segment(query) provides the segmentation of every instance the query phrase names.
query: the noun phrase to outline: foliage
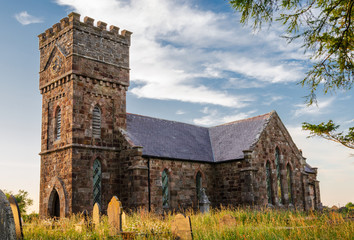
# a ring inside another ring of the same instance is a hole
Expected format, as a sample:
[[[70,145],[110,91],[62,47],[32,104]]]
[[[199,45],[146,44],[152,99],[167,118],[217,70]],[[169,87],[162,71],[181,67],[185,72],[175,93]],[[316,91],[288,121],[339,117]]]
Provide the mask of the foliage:
[[[328,140],[334,141],[339,143],[349,148],[354,149],[354,127],[349,128],[349,131],[346,135],[342,132],[336,133],[335,131],[338,129],[339,125],[335,125],[333,121],[331,120],[330,120],[326,123],[323,122],[317,125],[304,122],[302,128],[305,130],[309,130],[311,135],[309,136],[319,136]]]
[[[27,214],[26,213],[27,208],[33,204],[33,200],[27,195],[29,195],[27,191],[23,190],[20,189],[17,194],[15,194],[11,191],[8,191],[4,190],[4,192],[7,198],[8,198],[12,195],[14,196],[17,202],[21,215]]]
[[[281,211],[268,209],[258,210],[238,208],[237,209],[227,208],[213,209],[208,213],[202,214],[187,210],[185,214],[191,216],[193,239],[351,239],[354,233],[354,221],[345,221],[344,215],[336,212],[311,212],[307,213],[300,211]],[[107,216],[102,216],[102,223],[96,227],[90,224],[84,224],[83,215],[74,215],[69,218],[63,218],[57,221],[48,219],[47,220],[36,218],[24,222],[24,239],[122,239],[118,236],[114,236],[110,235]],[[135,239],[176,239],[170,232],[173,214],[160,215],[141,210],[126,215],[126,220],[123,226],[123,231],[131,231],[135,232]],[[236,226],[229,227],[220,223],[220,219],[227,213],[236,219]],[[81,225],[81,229],[76,227]]]
[[[354,81],[354,28],[353,24],[354,20],[354,0],[246,0],[229,0],[231,6],[237,11],[241,12],[241,23],[246,23],[252,19],[255,30],[261,27],[264,22],[269,23],[276,21],[281,23],[286,27],[284,36],[289,43],[297,39],[302,40],[304,50],[310,53],[311,62],[313,63],[312,68],[307,72],[306,76],[300,83],[304,86],[306,85],[310,91],[306,99],[307,103],[310,105],[317,102],[316,97],[316,92],[321,86],[324,94],[338,90],[348,90],[352,88]],[[304,123],[302,128],[311,131],[311,136],[320,136],[333,141],[338,142],[349,148],[353,148],[353,134],[354,128],[349,128],[347,136],[342,133],[335,133],[333,127],[336,125],[330,120],[327,124],[322,123],[318,125]]]
[[[353,61],[354,53],[354,43],[353,39],[354,33],[354,0],[309,0],[305,1],[297,0],[230,0],[231,6],[236,10],[241,12],[241,22],[245,23],[252,18],[254,28],[260,28],[263,22],[272,22],[274,18],[286,26],[284,37],[290,42],[296,39],[302,39],[303,43],[303,48],[311,52],[311,58],[314,62],[313,68],[308,72],[304,80],[301,81],[302,85],[306,85],[311,89],[307,99],[311,105],[316,99],[316,91],[321,83],[324,87],[324,94],[331,90],[342,89],[350,89],[353,84],[354,65]]]
[[[348,203],[344,206],[348,209],[353,209],[354,211],[354,204],[351,202]]]

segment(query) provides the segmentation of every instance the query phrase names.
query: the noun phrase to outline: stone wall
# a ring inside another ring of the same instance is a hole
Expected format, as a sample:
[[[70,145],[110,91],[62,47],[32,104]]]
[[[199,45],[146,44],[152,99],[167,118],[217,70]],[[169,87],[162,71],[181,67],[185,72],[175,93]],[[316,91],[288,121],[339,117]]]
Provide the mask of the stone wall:
[[[40,64],[40,73],[39,86],[42,97],[41,176],[40,211],[41,216],[50,216],[52,194],[54,190],[58,192],[61,206],[60,216],[64,216],[69,213],[92,209],[93,201],[93,160],[100,159],[102,169],[102,205],[106,207],[112,195],[120,195],[122,184],[122,166],[124,160],[120,160],[121,154],[128,146],[119,130],[126,127],[126,94],[129,84],[129,49],[131,32],[124,30],[119,33],[119,27],[111,26],[107,31],[107,25],[100,21],[94,26],[94,20],[87,17],[81,23],[79,14],[72,13],[39,36]],[[99,137],[94,137],[92,133],[92,113],[95,106],[99,106],[101,113],[101,133]],[[59,107],[61,111],[61,134],[59,140],[56,136],[56,114]]]
[[[277,177],[275,159],[275,152],[277,147],[280,153],[281,183],[283,187],[282,190],[282,205],[288,206],[290,202],[289,201],[287,177],[287,172],[286,167],[289,162],[292,170],[292,182],[293,204],[296,208],[303,209],[303,190],[302,186],[303,158],[300,152],[293,142],[289,134],[276,113],[273,114],[266,128],[261,135],[253,150],[252,155],[251,165],[259,170],[255,174],[254,184],[255,196],[255,204],[266,206],[268,202],[267,196],[266,177],[266,162],[269,161],[271,166],[272,172],[271,170],[273,201],[274,205],[279,206],[280,204],[280,200],[278,196]]]
[[[159,212],[163,211],[162,206],[162,172],[167,169],[169,181],[170,199],[169,198],[170,205],[168,209],[163,210],[167,210],[192,208],[196,209],[198,207],[196,187],[196,176],[199,171],[202,175],[202,187],[206,189],[206,193],[211,202],[215,202],[214,197],[214,182],[215,180],[214,175],[215,171],[210,163],[183,161],[155,158],[146,158],[146,161],[149,161],[150,169],[150,174],[151,210]]]

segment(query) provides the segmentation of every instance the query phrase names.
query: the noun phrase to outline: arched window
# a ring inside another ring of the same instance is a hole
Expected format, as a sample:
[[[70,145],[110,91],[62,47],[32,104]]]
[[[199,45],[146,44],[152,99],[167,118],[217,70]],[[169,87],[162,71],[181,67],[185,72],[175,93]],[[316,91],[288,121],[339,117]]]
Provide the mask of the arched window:
[[[98,138],[102,137],[101,136],[101,111],[99,107],[97,106],[95,106],[94,110],[93,108],[92,121],[92,131],[93,137]]]
[[[196,176],[196,194],[198,202],[200,201],[201,192],[202,184],[202,176],[201,172],[198,172]]]
[[[288,162],[287,167],[287,179],[288,189],[289,203],[293,204],[293,200],[292,187],[292,172],[290,164]]]
[[[169,182],[167,169],[165,169],[162,173],[162,199],[164,209],[169,207]]]
[[[272,183],[271,170],[270,163],[271,162],[267,161],[266,166],[266,180],[267,194],[268,202],[269,204],[273,204],[273,198],[272,187]]]
[[[279,202],[280,205],[281,203],[282,205],[283,201],[282,184],[281,174],[280,157],[279,150],[280,149],[276,148],[275,157],[276,168],[277,178],[277,190]]]
[[[101,168],[101,164],[99,160],[97,159],[96,159],[93,164],[93,204],[97,203],[101,205],[101,177],[102,173]]]
[[[55,139],[60,139],[61,137],[61,110],[62,109],[58,108],[56,114],[55,121],[56,121],[55,125],[56,123],[55,130]]]

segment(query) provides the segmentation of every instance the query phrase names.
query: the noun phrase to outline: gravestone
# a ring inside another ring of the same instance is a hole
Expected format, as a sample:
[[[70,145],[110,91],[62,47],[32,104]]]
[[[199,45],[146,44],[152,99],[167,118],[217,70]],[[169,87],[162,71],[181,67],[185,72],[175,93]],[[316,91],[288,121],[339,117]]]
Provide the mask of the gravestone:
[[[101,210],[100,212],[100,205],[97,203],[95,203],[93,209],[92,219],[93,223],[95,226],[96,229],[99,226],[100,222],[100,216],[101,218],[100,214]]]
[[[185,216],[181,214],[177,214],[173,220],[171,224],[171,230],[172,234],[176,236],[178,239],[185,240],[191,240],[193,239],[192,228],[190,218],[189,216]]]
[[[126,215],[124,211],[122,213],[122,218],[121,216],[122,222],[122,228],[123,226],[126,227]]]
[[[223,216],[222,216],[219,221],[219,225],[222,227],[231,228],[236,226],[236,219],[230,215],[228,214]]]
[[[16,231],[16,233],[17,239],[21,239],[23,238],[22,225],[21,217],[19,208],[16,200],[14,196],[11,195],[9,198],[9,201],[10,205],[13,215]]]
[[[15,240],[17,239],[16,234],[16,228],[15,223],[10,204],[5,194],[0,190],[0,239]]]
[[[109,225],[110,225],[111,234],[116,235],[121,233],[122,231],[122,223],[121,219],[122,211],[122,205],[118,198],[115,196],[113,196],[110,202],[109,201],[107,212]]]
[[[209,212],[210,210],[210,205],[211,203],[208,198],[205,192],[205,188],[201,188],[200,199],[199,204],[199,208],[201,213]]]

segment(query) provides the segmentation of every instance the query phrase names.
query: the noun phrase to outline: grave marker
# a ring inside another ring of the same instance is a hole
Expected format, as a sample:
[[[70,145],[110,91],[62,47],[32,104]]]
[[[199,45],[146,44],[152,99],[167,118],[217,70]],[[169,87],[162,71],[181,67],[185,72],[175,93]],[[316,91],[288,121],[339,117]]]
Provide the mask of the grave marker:
[[[111,234],[115,235],[121,233],[122,231],[122,223],[121,219],[122,211],[122,207],[121,203],[117,197],[115,196],[113,196],[110,202],[109,201],[107,212],[109,225],[111,226]]]
[[[16,240],[17,239],[16,234],[16,228],[14,219],[10,204],[5,194],[0,190],[0,239]]]
[[[185,216],[181,214],[177,214],[171,224],[171,233],[178,237],[178,239],[185,240],[191,240],[193,239],[192,228],[190,218],[189,216]]]
[[[21,239],[23,238],[22,225],[21,217],[19,208],[16,200],[14,196],[11,195],[9,198],[9,201],[10,205],[13,215],[16,231],[16,233],[17,239]]]
[[[100,214],[101,210],[100,212],[100,206],[97,202],[94,204],[92,218],[93,219],[93,223],[95,226],[96,229],[99,226],[100,222],[100,216],[101,218]]]

